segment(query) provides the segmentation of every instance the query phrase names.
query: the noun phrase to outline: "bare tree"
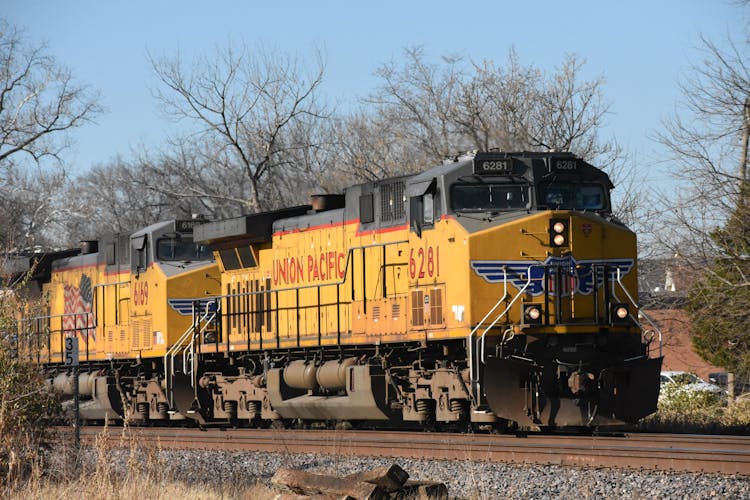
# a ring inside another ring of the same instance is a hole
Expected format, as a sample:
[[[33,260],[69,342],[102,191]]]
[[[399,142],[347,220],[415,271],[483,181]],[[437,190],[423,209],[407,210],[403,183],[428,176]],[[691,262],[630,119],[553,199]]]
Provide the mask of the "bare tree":
[[[750,328],[750,243],[750,206],[748,202],[748,138],[750,131],[750,40],[740,45],[730,40],[723,48],[705,38],[701,38],[700,61],[694,64],[681,86],[683,100],[679,103],[675,116],[665,123],[665,132],[657,137],[664,147],[680,187],[679,196],[666,196],[662,215],[663,227],[655,233],[660,242],[675,253],[685,265],[698,272],[699,277],[690,290],[687,303],[693,322],[693,341],[699,352],[714,363],[740,373],[750,374],[750,339],[747,333]]]
[[[60,159],[60,153],[69,145],[68,137],[65,132],[91,121],[101,110],[96,95],[86,87],[76,84],[69,70],[58,64],[54,58],[46,53],[47,48],[43,45],[31,45],[25,40],[22,32],[4,21],[0,21],[0,163],[23,154],[37,163],[47,158]]]
[[[437,159],[449,157],[461,149],[546,150],[572,151],[593,161],[617,149],[610,141],[602,141],[598,134],[610,107],[602,95],[603,78],[581,82],[580,75],[584,63],[574,55],[569,55],[551,76],[532,66],[523,66],[514,50],[510,50],[505,66],[498,66],[492,61],[468,64],[459,56],[443,57],[442,64],[428,64],[421,48],[405,49],[404,60],[400,65],[393,62],[381,66],[377,73],[383,83],[366,102],[376,105],[379,113],[398,123],[403,135],[422,150]]]
[[[247,209],[247,195],[252,189],[251,182],[244,169],[237,168],[233,155],[219,144],[209,138],[193,143],[189,137],[177,137],[171,141],[164,151],[138,154],[133,165],[131,180],[141,191],[151,192],[157,199],[168,200],[181,212],[198,213],[219,218],[224,218],[236,215]]]
[[[457,138],[456,125],[452,117],[458,104],[463,78],[460,57],[443,57],[443,65],[426,63],[422,48],[409,48],[404,51],[404,61],[400,64],[393,62],[383,65],[375,72],[382,82],[380,88],[366,101],[378,107],[377,111],[386,119],[395,124],[403,138],[434,158],[441,159],[455,153]]]
[[[750,62],[747,55],[750,41],[740,47],[730,39],[724,50],[708,39],[702,38],[700,51],[701,61],[692,66],[687,76],[680,85],[683,98],[678,105],[675,115],[664,123],[664,131],[655,138],[664,146],[667,160],[672,165],[675,178],[681,188],[677,197],[663,192],[659,198],[666,200],[663,209],[665,223],[681,228],[684,235],[687,230],[695,243],[689,247],[699,252],[687,252],[681,238],[661,238],[662,243],[687,258],[692,254],[696,259],[696,265],[709,260],[719,250],[710,234],[730,218],[739,205],[747,205],[745,191],[748,182],[746,137],[750,123],[748,119],[748,104],[750,100]],[[664,237],[673,232],[661,232]]]
[[[0,236],[0,242],[5,250],[17,250],[56,243],[57,235],[55,228],[56,223],[65,218],[64,198],[62,187],[66,181],[64,172],[57,170],[25,169],[11,164],[0,167],[6,179],[0,185],[0,226],[4,229]]]
[[[231,47],[217,50],[214,55],[201,57],[188,69],[179,57],[158,59],[150,58],[154,70],[163,85],[153,93],[168,114],[178,120],[187,120],[192,127],[190,141],[199,144],[201,161],[211,179],[202,178],[192,169],[190,183],[178,186],[184,196],[222,200],[231,204],[241,201],[245,211],[255,212],[289,202],[273,198],[281,193],[271,186],[293,171],[304,171],[315,149],[322,147],[314,130],[329,115],[318,101],[317,93],[323,80],[324,66],[318,53],[314,69],[308,71],[298,59],[261,48],[256,51]],[[181,175],[174,170],[163,169],[164,176]],[[165,184],[151,185],[156,189],[168,189]],[[226,189],[229,182],[234,182],[237,189]]]
[[[331,192],[337,192],[349,185],[365,181],[371,181],[418,171],[436,162],[436,158],[426,154],[419,144],[409,137],[410,130],[405,130],[402,124],[392,119],[389,113],[375,111],[364,107],[334,121],[334,133],[336,137],[331,168],[324,172],[319,181],[324,190]]]
[[[544,83],[543,73],[538,69],[531,66],[523,67],[515,50],[511,49],[504,65],[499,65],[490,60],[485,60],[480,63],[473,63],[473,77],[463,85],[461,102],[461,106],[456,109],[459,129],[470,141],[471,147],[484,150],[495,148],[506,151],[533,149],[532,126],[535,108],[542,103],[542,91]]]
[[[342,119],[339,129],[339,165],[344,165],[351,178],[371,179],[415,171],[464,151],[497,149],[507,151],[570,151],[607,170],[621,187],[616,193],[618,217],[629,223],[636,223],[642,210],[642,197],[636,195],[635,168],[614,139],[601,138],[600,131],[610,109],[603,93],[604,79],[582,80],[581,75],[584,64],[576,55],[568,55],[559,67],[550,74],[531,65],[523,65],[515,51],[510,50],[504,65],[490,61],[470,62],[459,56],[446,56],[438,63],[429,63],[421,47],[405,49],[403,61],[384,64],[377,70],[381,85],[364,101],[365,107]]]
[[[62,215],[61,207],[56,205],[65,177],[62,167],[62,153],[71,144],[69,132],[93,120],[102,110],[98,103],[98,96],[85,86],[76,83],[70,71],[61,65],[48,53],[45,44],[35,45],[26,40],[22,31],[0,19],[0,195],[0,221],[5,230],[0,236],[0,242],[7,249],[9,245],[20,247],[43,243],[44,233]]]
[[[96,165],[89,171],[72,180],[66,190],[66,201],[67,215],[61,228],[60,233],[69,235],[68,244],[76,244],[76,239],[87,238],[94,238],[106,233],[119,233],[146,226],[160,220],[175,218],[189,218],[193,212],[192,207],[183,199],[166,195],[156,190],[151,190],[144,181],[149,178],[149,172],[145,171],[142,159],[130,160],[117,157],[106,163]],[[153,183],[161,181],[151,178]]]
[[[605,123],[605,117],[609,110],[609,103],[605,101],[602,91],[604,80],[603,76],[587,81],[580,81],[580,73],[585,63],[574,55],[568,55],[556,72],[544,82],[542,89],[538,94],[539,105],[534,107],[530,125],[530,140],[533,147],[551,150],[570,151],[600,164],[609,160],[608,156],[614,153],[616,157],[619,149],[615,141],[604,141],[599,138],[599,131]]]

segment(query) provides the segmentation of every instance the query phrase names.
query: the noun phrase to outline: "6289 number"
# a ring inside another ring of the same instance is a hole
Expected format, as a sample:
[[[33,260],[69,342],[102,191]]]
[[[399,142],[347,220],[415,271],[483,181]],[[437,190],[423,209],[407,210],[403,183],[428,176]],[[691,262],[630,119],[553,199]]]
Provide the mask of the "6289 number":
[[[134,284],[133,293],[133,298],[135,306],[143,306],[148,304],[148,296],[149,292],[148,287],[148,281],[139,281]]]

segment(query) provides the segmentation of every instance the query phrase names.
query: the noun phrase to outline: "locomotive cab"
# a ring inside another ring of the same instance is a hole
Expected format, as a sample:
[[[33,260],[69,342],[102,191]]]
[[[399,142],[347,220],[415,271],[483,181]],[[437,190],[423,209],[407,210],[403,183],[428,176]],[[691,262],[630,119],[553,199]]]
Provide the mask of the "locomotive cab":
[[[636,247],[635,235],[612,216],[609,192],[613,187],[606,173],[569,154],[533,154],[479,153],[471,159],[472,176],[457,172],[448,182],[450,212],[467,232],[466,242],[472,274],[468,284],[472,328],[469,341],[472,386],[476,394],[500,418],[516,422],[524,428],[612,425],[634,421],[656,410],[661,357],[649,358],[648,342],[643,340],[637,314]]]

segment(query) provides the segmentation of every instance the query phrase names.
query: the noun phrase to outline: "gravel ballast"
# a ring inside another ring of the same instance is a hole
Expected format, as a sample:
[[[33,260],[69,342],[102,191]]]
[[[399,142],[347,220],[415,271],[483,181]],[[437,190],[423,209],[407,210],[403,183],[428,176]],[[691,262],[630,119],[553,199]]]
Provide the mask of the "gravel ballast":
[[[144,451],[144,460],[157,461],[163,468],[163,476],[188,484],[200,484],[221,487],[230,484],[237,486],[261,484],[270,485],[270,479],[279,467],[289,467],[307,471],[341,476],[397,463],[414,479],[444,482],[451,498],[678,498],[750,498],[750,478],[739,476],[598,468],[586,468],[552,465],[520,465],[471,461],[419,460],[414,459],[278,453],[158,450],[147,458]],[[111,449],[106,451],[109,464],[127,464],[131,458],[132,449]],[[84,466],[91,466],[97,459],[97,450],[89,450],[84,453]]]

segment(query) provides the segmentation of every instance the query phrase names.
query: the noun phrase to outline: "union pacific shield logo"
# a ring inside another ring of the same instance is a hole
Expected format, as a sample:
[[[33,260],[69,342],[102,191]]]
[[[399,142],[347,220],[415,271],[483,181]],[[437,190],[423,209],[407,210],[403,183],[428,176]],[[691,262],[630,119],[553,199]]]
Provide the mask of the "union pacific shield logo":
[[[208,298],[206,299],[168,299],[168,303],[170,307],[181,315],[185,316],[189,316],[193,315],[193,311],[195,306],[199,307],[196,312],[200,314],[204,314],[207,312],[213,312],[217,310],[217,299]]]
[[[601,287],[604,282],[605,274],[610,282],[617,281],[618,269],[621,278],[628,274],[634,266],[634,259],[606,259],[577,261],[572,256],[560,257],[549,256],[544,262],[485,260],[476,260],[469,262],[473,271],[489,283],[496,284],[506,281],[519,290],[526,286],[525,292],[536,296],[545,292],[547,285],[545,278],[545,269],[547,269],[547,277],[554,277],[558,272],[563,273],[574,280],[575,293],[586,295],[591,294],[595,288]]]

